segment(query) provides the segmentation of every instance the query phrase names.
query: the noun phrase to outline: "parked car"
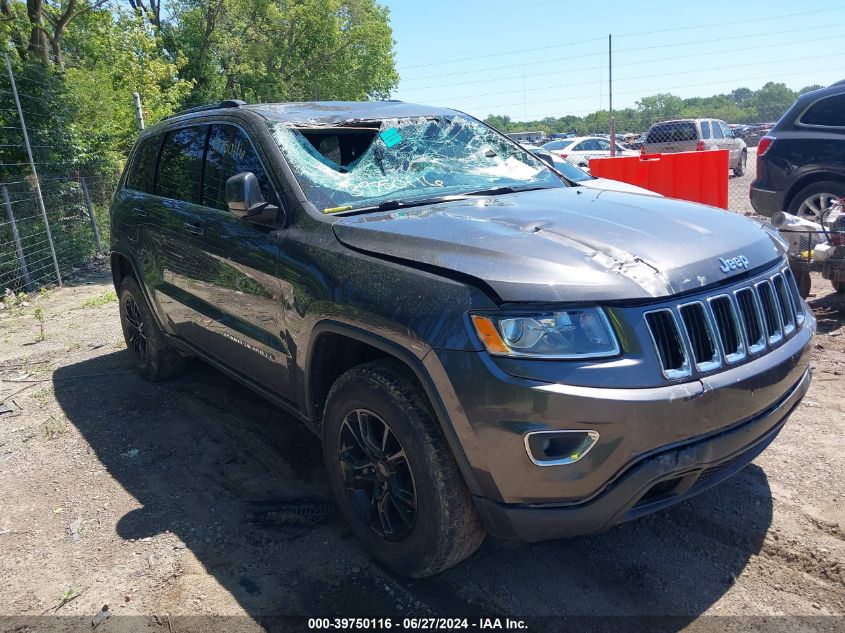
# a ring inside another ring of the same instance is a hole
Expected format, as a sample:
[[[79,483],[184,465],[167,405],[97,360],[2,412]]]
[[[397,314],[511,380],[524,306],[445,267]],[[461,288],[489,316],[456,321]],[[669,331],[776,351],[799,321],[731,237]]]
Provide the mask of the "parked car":
[[[776,124],[760,141],[757,151],[757,175],[751,184],[750,195],[752,205],[757,212],[768,217],[781,210],[818,221],[821,213],[829,209],[835,199],[845,197],[845,85],[835,85],[801,95]]]
[[[523,145],[529,151],[559,172],[572,182],[591,189],[605,190],[656,196],[662,196],[660,194],[638,186],[616,180],[596,177],[542,147]]]
[[[299,419],[322,438],[325,477],[352,532],[372,556],[396,572],[418,577],[434,574],[471,555],[488,533],[508,541],[535,541],[598,531],[674,504],[715,485],[743,468],[773,440],[808,389],[813,315],[798,295],[779,235],[745,217],[677,200],[576,187],[514,142],[476,119],[453,110],[395,102],[334,102],[248,105],[230,100],[175,115],[141,132],[118,184],[111,209],[111,268],[130,362],[150,381],[176,376],[191,355],[204,360],[281,407],[280,424]]]
[[[646,134],[643,152],[649,154],[655,154],[724,149],[729,151],[729,166],[736,177],[744,175],[747,163],[747,146],[743,140],[735,136],[726,123],[717,119],[680,119],[654,123]]]
[[[579,167],[589,168],[589,158],[610,156],[611,145],[609,139],[594,136],[576,137],[560,140],[556,140],[546,143],[543,147]],[[637,153],[627,149],[616,143],[616,156],[636,155]]]
[[[642,150],[642,148],[646,138],[646,134],[640,134],[630,139],[626,144],[629,149],[638,151]]]

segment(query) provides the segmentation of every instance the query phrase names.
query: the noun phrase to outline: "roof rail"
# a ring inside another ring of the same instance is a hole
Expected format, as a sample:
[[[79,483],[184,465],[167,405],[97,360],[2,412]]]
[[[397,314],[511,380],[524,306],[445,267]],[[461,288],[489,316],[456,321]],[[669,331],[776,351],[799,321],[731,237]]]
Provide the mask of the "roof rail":
[[[245,101],[237,99],[230,100],[225,100],[215,103],[202,105],[183,110],[164,117],[166,119],[187,114],[199,112],[224,108],[236,108],[247,104]]]

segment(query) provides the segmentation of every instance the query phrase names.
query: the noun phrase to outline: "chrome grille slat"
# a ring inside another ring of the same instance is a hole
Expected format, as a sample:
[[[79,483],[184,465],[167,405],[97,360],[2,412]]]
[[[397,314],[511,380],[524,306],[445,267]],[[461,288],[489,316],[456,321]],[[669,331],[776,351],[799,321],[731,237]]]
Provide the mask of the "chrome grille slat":
[[[674,312],[670,309],[662,309],[648,312],[644,315],[653,344],[660,360],[664,376],[670,379],[677,379],[691,376],[691,366],[689,358]]]
[[[718,295],[708,299],[713,317],[723,356],[728,363],[736,363],[746,358],[746,349],[737,307],[734,299],[729,295]]]
[[[786,335],[790,334],[795,328],[795,319],[794,310],[787,286],[782,274],[777,274],[772,277],[772,282],[775,294],[782,318],[783,333]]]
[[[696,367],[700,371],[711,371],[721,366],[721,359],[712,324],[703,303],[699,302],[692,302],[678,307],[684,329]]]
[[[780,314],[780,309],[776,300],[773,287],[769,279],[756,283],[755,288],[758,296],[763,317],[764,324],[769,344],[774,344],[780,341],[783,337],[783,331],[782,318]]]
[[[700,373],[715,371],[725,363],[737,363],[776,345],[794,333],[803,323],[803,305],[791,270],[785,268],[729,291],[704,298],[648,311],[643,315],[665,378],[673,379],[685,378],[693,374],[693,368]]]
[[[791,270],[791,269],[787,268],[782,272],[789,288],[794,311],[796,318],[796,323],[799,328],[804,322],[803,303],[794,275]]]
[[[738,305],[743,327],[743,332],[747,349],[750,354],[755,354],[765,349],[766,343],[766,339],[764,333],[764,326],[758,299],[756,294],[752,288],[743,288],[735,291],[734,295]]]

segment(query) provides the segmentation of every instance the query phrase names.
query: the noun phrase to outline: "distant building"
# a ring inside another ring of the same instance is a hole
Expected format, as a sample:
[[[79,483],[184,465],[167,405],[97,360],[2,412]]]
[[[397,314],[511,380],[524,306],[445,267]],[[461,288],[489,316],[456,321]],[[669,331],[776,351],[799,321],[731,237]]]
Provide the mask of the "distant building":
[[[512,139],[519,142],[523,142],[536,143],[545,138],[545,133],[541,131],[526,131],[524,132],[520,132],[508,133],[507,136]]]

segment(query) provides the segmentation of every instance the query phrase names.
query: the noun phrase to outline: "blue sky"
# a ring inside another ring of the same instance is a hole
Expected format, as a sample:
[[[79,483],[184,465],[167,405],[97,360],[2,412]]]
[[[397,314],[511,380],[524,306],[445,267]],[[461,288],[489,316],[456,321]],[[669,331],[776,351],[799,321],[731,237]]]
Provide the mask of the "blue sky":
[[[613,108],[632,107],[639,98],[666,91],[683,97],[708,96],[743,86],[756,89],[769,81],[783,82],[795,90],[810,84],[828,85],[845,77],[845,3],[772,0],[764,2],[737,2],[710,0],[705,3],[607,0],[603,2],[534,0],[519,2],[496,0],[381,0],[390,7],[401,83],[392,96],[401,100],[457,108],[483,118],[490,114],[506,114],[517,120],[587,113],[608,106],[607,35],[613,33]]]

